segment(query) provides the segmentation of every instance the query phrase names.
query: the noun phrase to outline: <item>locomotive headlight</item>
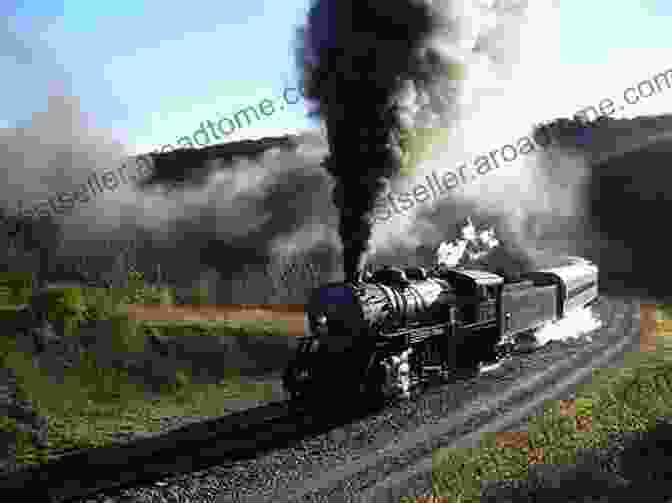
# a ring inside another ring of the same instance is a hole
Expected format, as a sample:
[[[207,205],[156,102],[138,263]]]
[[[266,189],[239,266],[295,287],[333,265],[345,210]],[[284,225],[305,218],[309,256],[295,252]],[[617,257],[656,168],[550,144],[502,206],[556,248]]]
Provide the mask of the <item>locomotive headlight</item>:
[[[318,316],[314,320],[314,329],[315,335],[319,336],[323,336],[327,334],[328,322],[326,315],[323,314]]]
[[[325,314],[320,314],[316,316],[306,315],[305,322],[304,321],[306,335],[318,336],[319,337],[327,335],[328,320]]]

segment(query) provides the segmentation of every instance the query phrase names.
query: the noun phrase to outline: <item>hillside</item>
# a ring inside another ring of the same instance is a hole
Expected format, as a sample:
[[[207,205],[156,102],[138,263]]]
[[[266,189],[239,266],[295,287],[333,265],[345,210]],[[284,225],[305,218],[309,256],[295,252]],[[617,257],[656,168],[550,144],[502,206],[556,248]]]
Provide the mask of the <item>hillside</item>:
[[[631,119],[616,119],[605,117],[595,121],[585,121],[563,118],[558,118],[543,124],[535,129],[535,135],[543,135],[542,129],[548,129],[555,145],[567,149],[574,150],[588,155],[592,163],[600,163],[612,156],[621,154],[650,142],[652,137],[660,136],[672,131],[672,114],[647,117],[638,117]]]
[[[225,165],[234,163],[236,159],[252,159],[257,160],[270,150],[278,149],[294,153],[300,143],[300,137],[295,135],[286,135],[278,137],[267,137],[255,140],[247,140],[225,143],[199,148],[183,148],[168,152],[144,154],[151,157],[154,165],[154,171],[152,175],[141,182],[140,187],[144,188],[159,184],[165,184],[169,186],[190,185],[198,185],[206,183],[208,176],[213,172],[209,162],[217,160]]]
[[[323,139],[316,134],[299,137],[288,135],[150,155],[154,165],[153,176],[143,182],[143,187],[162,185],[173,188],[208,188],[195,210],[167,221],[161,228],[142,228],[130,220],[106,235],[104,243],[84,232],[76,241],[60,242],[59,226],[53,222],[20,222],[16,216],[5,216],[0,223],[0,241],[3,245],[0,267],[7,270],[43,270],[49,277],[119,283],[124,268],[132,264],[152,279],[160,266],[164,280],[186,285],[202,277],[214,278],[223,285],[223,302],[265,303],[272,298],[280,302],[301,302],[304,289],[277,298],[265,279],[268,265],[276,262],[278,250],[297,250],[296,272],[281,281],[290,281],[294,274],[308,274],[305,263],[321,271],[321,278],[329,278],[340,270],[339,250],[325,229],[336,230],[337,220],[326,172],[318,166],[328,151]],[[622,294],[645,294],[659,299],[670,298],[667,269],[668,257],[664,226],[672,207],[672,200],[667,194],[672,141],[664,138],[672,128],[672,115],[624,120],[607,119],[594,124],[560,119],[550,122],[558,151],[583,152],[592,162],[585,193],[587,203],[581,216],[567,217],[546,214],[535,218],[538,222],[551,221],[553,232],[538,243],[539,247],[589,258],[601,266],[601,282],[606,291]],[[388,264],[428,265],[434,261],[439,241],[423,243],[416,248],[379,251],[371,265]],[[438,227],[446,230],[445,240],[456,238],[450,232],[470,214],[481,225],[499,225],[493,216],[477,214],[476,208],[461,208],[446,200],[444,211],[433,218]],[[260,162],[248,165],[255,175],[248,182],[244,165],[236,174],[237,193],[230,195],[227,182],[219,187],[210,178],[217,171],[235,170],[238,159],[254,159]]]

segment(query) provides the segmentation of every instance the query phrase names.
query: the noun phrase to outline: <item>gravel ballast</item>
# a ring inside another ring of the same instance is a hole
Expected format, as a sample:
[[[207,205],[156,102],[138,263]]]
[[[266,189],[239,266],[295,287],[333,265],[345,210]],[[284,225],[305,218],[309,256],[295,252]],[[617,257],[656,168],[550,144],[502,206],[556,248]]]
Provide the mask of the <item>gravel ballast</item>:
[[[122,489],[105,491],[93,497],[76,500],[104,502],[126,501],[149,502],[178,501],[279,501],[289,487],[338,467],[353,463],[401,438],[405,433],[419,428],[423,425],[435,423],[453,413],[462,405],[481,395],[500,393],[525,376],[541,371],[589,346],[609,345],[622,334],[623,321],[632,315],[639,305],[614,301],[601,303],[597,308],[604,322],[604,327],[595,333],[591,343],[584,338],[562,342],[553,342],[531,355],[516,358],[495,372],[432,391],[417,399],[391,405],[383,411],[348,425],[334,428],[330,432],[302,440],[292,447],[258,455],[255,459],[231,461],[222,460],[221,464],[198,472],[167,478],[160,482]],[[339,492],[330,494],[329,501],[349,501],[362,488],[382,477],[381,473],[396,471],[426,453],[410,451],[389,461],[381,461],[383,466],[347,480]],[[419,450],[431,451],[433,442],[429,442]],[[464,428],[475,427],[477,420]],[[318,501],[327,494],[323,494],[312,500]]]

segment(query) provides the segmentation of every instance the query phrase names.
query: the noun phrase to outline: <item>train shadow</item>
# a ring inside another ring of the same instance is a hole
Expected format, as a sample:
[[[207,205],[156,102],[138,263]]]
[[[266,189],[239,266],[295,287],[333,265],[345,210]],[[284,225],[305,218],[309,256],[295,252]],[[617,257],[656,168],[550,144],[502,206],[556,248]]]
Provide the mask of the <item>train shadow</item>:
[[[141,485],[151,485],[163,480],[197,472],[217,466],[225,469],[238,462],[255,459],[274,451],[295,446],[304,439],[317,436],[364,418],[380,408],[359,408],[349,411],[345,407],[323,408],[315,412],[291,410],[286,404],[274,403],[232,414],[226,417],[185,426],[163,435],[158,439],[149,439],[161,444],[143,454],[124,452],[123,446],[116,450],[103,452],[97,449],[71,454],[67,462],[41,467],[40,473],[29,478],[39,477],[41,488],[50,501],[80,501],[80,498],[94,494],[104,496],[109,491],[110,495]],[[86,479],[80,479],[81,472],[72,469],[73,466],[87,466]],[[64,487],[72,488],[65,497]]]

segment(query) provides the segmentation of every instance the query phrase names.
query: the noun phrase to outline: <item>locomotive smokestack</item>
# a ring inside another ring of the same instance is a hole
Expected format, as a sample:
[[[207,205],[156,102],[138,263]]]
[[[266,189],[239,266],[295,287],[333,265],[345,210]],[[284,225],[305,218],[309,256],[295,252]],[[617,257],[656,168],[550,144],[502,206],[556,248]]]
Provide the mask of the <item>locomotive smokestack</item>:
[[[344,249],[344,258],[345,280],[347,282],[359,283],[363,281],[365,273],[367,253],[365,252],[360,253],[355,250]]]
[[[360,282],[363,275],[365,262],[365,254],[359,254],[354,250],[346,250],[344,252],[345,281],[350,282]]]

